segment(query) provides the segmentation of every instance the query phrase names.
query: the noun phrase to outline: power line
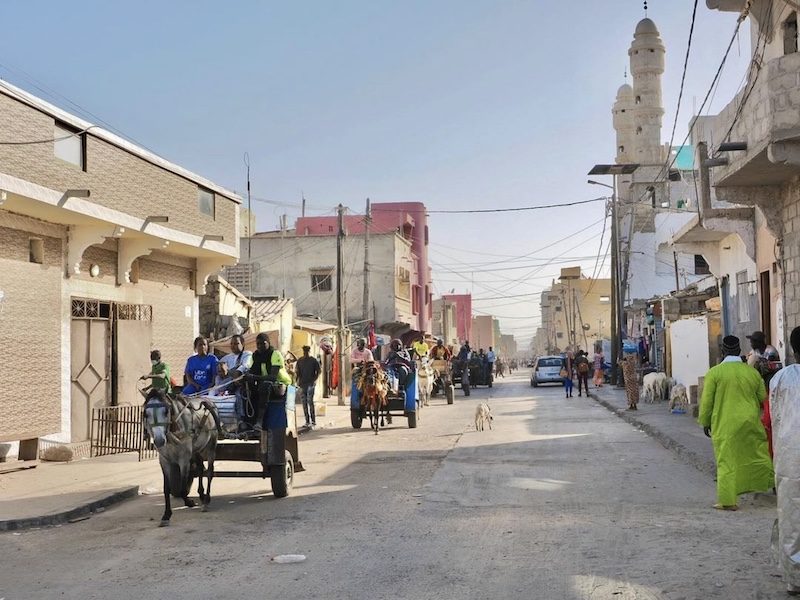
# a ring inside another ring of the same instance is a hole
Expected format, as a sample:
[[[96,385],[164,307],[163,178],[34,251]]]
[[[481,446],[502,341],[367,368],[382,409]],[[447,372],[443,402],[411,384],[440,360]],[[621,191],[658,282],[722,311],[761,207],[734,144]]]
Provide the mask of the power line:
[[[685,81],[692,42],[694,28],[698,2],[698,0],[694,0],[693,8],[686,51],[684,60],[683,69],[676,108],[669,145],[668,147],[670,151],[673,143],[678,119],[679,117],[681,102],[683,94]]]
[[[554,208],[567,207],[586,204],[595,202],[608,200],[607,196],[593,199],[565,203],[523,207],[491,209],[454,210],[427,210],[427,214],[465,214],[488,213],[496,213],[511,212],[528,211]]]

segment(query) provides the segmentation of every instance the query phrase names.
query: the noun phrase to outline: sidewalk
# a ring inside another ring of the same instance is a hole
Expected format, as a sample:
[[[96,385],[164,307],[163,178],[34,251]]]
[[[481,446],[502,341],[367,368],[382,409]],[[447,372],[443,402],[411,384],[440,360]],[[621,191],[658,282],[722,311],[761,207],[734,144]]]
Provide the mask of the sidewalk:
[[[673,414],[669,412],[667,402],[648,404],[640,402],[636,411],[627,411],[627,403],[623,389],[608,385],[602,387],[590,389],[590,396],[606,408],[656,439],[666,448],[672,450],[697,469],[712,475],[716,473],[715,462],[711,440],[704,435],[702,429],[691,415],[691,410],[684,414]]]
[[[101,511],[106,507],[141,494],[161,494],[163,487],[163,479],[156,459],[139,462],[136,453],[127,453],[62,463],[56,462],[42,462],[35,468],[0,474],[0,532],[57,525],[87,518],[93,513]],[[317,419],[318,426],[313,432],[301,426],[298,432],[302,437],[326,435],[326,430],[350,426],[350,406],[336,406],[337,398],[328,398],[327,415]],[[303,422],[302,408],[298,408],[298,424]]]

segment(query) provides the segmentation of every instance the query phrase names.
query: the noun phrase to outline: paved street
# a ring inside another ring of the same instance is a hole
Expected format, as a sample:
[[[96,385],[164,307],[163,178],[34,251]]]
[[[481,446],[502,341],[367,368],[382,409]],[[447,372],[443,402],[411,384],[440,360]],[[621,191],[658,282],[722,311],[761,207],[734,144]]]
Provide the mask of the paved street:
[[[275,501],[261,480],[215,480],[211,511],[177,509],[168,529],[157,528],[163,504],[160,495],[141,496],[84,521],[60,527],[2,535],[3,559],[0,563],[0,597],[7,599],[193,597],[428,599],[468,598],[603,599],[784,598],[783,585],[769,559],[769,538],[775,510],[770,498],[745,499],[738,513],[720,513],[710,508],[714,500],[714,481],[591,399],[564,399],[561,388],[529,388],[526,370],[488,389],[480,388],[468,399],[459,393],[453,407],[436,398],[422,414],[419,429],[409,430],[401,419],[375,437],[370,430],[333,429],[316,432],[302,438],[301,457],[308,471],[297,475],[293,496]],[[477,402],[488,399],[495,417],[493,431],[476,432],[471,422]],[[274,564],[269,557],[282,554],[306,554],[307,561],[297,564]]]

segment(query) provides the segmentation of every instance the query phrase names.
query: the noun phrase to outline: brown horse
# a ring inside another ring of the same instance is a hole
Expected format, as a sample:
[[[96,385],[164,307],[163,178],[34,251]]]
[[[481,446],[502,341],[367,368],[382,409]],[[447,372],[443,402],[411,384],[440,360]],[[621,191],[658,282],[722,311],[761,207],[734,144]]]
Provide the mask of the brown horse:
[[[378,362],[373,361],[365,364],[361,369],[357,384],[358,388],[361,393],[361,405],[365,407],[370,419],[371,426],[377,436],[379,427],[384,425],[383,415],[382,417],[379,412],[387,406],[388,378]]]

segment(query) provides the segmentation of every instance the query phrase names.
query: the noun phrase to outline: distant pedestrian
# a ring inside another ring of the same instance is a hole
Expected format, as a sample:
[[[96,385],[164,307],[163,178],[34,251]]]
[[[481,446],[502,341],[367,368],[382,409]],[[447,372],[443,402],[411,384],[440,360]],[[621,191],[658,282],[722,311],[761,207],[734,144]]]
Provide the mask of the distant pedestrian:
[[[698,421],[703,427],[704,433],[712,439],[717,469],[717,502],[713,507],[722,510],[737,510],[737,497],[743,493],[769,490],[774,486],[772,465],[769,455],[765,430],[760,420],[760,408],[765,395],[765,385],[759,373],[741,360],[741,351],[739,338],[735,336],[724,336],[722,346],[723,362],[709,370],[705,377]]]
[[[574,362],[577,377],[579,396],[582,396],[582,385],[587,397],[589,396],[588,389],[588,381],[590,370],[590,365],[587,356],[587,352],[579,350]]]
[[[310,346],[304,345],[302,348],[303,356],[299,358],[295,366],[298,382],[298,390],[301,396],[305,419],[305,425],[312,428],[316,426],[314,399],[316,382],[321,372],[320,362],[314,357],[310,356]]]
[[[565,390],[565,397],[569,398],[573,397],[572,363],[570,356],[569,355],[563,359],[562,367],[560,372],[563,382]]]
[[[604,375],[603,371],[604,361],[604,356],[601,349],[597,346],[593,359],[594,376],[593,380],[595,387],[602,387],[604,382]]]
[[[773,377],[770,383],[770,396],[766,413],[772,416],[772,434],[778,514],[777,525],[777,540],[773,540],[778,551],[779,559],[787,589],[792,594],[800,594],[800,513],[797,508],[797,500],[800,496],[800,478],[797,473],[800,463],[800,444],[797,439],[800,429],[800,364],[793,364],[784,368]],[[796,363],[800,363],[800,326],[791,331],[790,340]]]
[[[628,410],[638,410],[639,392],[639,384],[636,369],[637,353],[625,353],[623,357],[619,362],[622,367],[625,389],[628,406]]]

